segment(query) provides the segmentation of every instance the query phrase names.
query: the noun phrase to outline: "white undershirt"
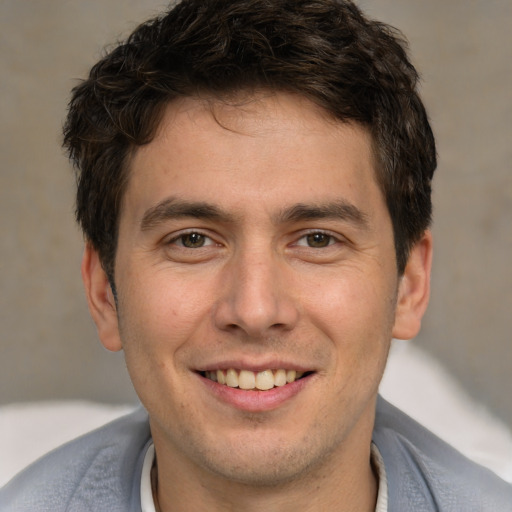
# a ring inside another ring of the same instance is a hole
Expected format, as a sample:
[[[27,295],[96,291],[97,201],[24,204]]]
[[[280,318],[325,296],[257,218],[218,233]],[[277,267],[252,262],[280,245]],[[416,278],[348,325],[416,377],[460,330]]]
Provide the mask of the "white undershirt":
[[[151,478],[151,470],[154,462],[155,454],[154,445],[152,442],[148,447],[145,455],[142,469],[141,482],[141,506],[142,512],[156,512],[155,506],[153,498]]]
[[[156,512],[156,510],[153,498],[151,479],[151,470],[154,462],[155,454],[153,442],[148,447],[145,455],[143,465],[141,479],[141,506],[142,512]],[[377,471],[378,482],[379,486],[378,491],[377,502],[375,512],[387,512],[388,508],[387,480],[386,473],[382,457],[375,444],[371,444],[371,454],[372,462]]]
[[[377,502],[375,512],[388,512],[388,494],[387,477],[383,459],[376,445],[372,442],[371,447],[371,461],[377,472],[378,488]]]

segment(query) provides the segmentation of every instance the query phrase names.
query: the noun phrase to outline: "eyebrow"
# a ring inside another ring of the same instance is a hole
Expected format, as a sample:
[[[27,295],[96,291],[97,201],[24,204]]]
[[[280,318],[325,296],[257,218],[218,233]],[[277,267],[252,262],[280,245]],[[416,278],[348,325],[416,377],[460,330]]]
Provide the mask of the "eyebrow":
[[[165,199],[147,210],[144,214],[141,221],[141,231],[148,231],[169,220],[186,217],[232,224],[238,217],[210,203],[202,202],[187,201],[172,197]],[[274,224],[279,224],[324,219],[342,220],[350,222],[364,229],[369,229],[368,215],[352,204],[341,200],[322,204],[296,204],[281,211],[273,218]]]
[[[312,205],[302,204],[298,204],[283,210],[278,217],[278,222],[282,223],[324,219],[342,220],[350,222],[364,229],[369,229],[370,225],[368,215],[354,205],[343,200],[321,204]]]
[[[193,202],[180,200],[176,198],[171,197],[160,202],[156,205],[148,209],[144,214],[141,221],[141,230],[146,231],[154,228],[168,220],[189,217],[206,220],[212,220],[220,222],[231,222],[235,219],[232,215],[211,204],[203,202]]]

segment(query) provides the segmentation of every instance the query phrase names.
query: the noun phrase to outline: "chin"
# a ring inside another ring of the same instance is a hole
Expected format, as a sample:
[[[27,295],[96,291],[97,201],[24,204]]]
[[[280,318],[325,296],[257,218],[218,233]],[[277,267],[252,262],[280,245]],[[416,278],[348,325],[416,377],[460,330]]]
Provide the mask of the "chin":
[[[230,443],[230,448],[222,451],[195,453],[194,458],[207,472],[221,478],[223,480],[254,487],[276,487],[299,481],[328,459],[333,447],[319,443],[311,444],[311,439],[305,439],[292,445],[281,442],[258,439],[256,435],[249,444],[246,439]]]
[[[218,462],[208,464],[206,468],[212,473],[226,481],[253,487],[277,487],[285,485],[291,482],[296,482],[300,477],[308,472],[310,464],[303,460],[299,460],[295,457],[284,454],[280,454],[276,457],[272,457],[257,461],[253,460],[242,463],[237,463],[233,461],[226,461],[223,465]]]

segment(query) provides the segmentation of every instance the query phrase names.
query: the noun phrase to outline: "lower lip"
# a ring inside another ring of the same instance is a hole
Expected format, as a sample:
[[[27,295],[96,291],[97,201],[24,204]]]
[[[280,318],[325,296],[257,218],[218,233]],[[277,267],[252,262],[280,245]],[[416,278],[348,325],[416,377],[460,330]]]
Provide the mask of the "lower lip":
[[[264,391],[250,390],[243,390],[239,388],[234,388],[220,384],[198,374],[200,378],[209,391],[222,401],[233,407],[246,412],[262,412],[274,410],[281,406],[286,402],[290,400],[307,386],[314,374],[308,375],[298,380],[280,387],[275,387],[269,390]]]

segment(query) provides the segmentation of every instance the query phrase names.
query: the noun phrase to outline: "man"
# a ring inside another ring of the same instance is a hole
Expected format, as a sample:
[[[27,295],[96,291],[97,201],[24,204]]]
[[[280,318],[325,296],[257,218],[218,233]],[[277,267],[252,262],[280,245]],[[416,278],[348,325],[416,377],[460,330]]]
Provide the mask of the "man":
[[[183,0],[167,13],[144,24],[94,66],[88,79],[74,90],[65,129],[65,144],[78,171],[77,216],[87,238],[82,273],[90,310],[105,348],[124,351],[129,372],[144,408],[48,455],[7,485],[0,497],[2,510],[135,511],[289,511],[429,511],[512,511],[512,487],[470,462],[381,399],[377,393],[392,338],[410,339],[417,334],[428,300],[432,245],[430,230],[431,181],[436,164],[435,145],[426,114],[417,92],[417,74],[406,55],[404,42],[394,29],[365,18],[353,3],[339,0]]]

